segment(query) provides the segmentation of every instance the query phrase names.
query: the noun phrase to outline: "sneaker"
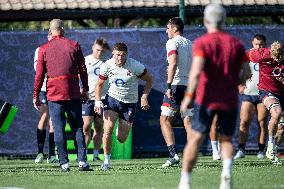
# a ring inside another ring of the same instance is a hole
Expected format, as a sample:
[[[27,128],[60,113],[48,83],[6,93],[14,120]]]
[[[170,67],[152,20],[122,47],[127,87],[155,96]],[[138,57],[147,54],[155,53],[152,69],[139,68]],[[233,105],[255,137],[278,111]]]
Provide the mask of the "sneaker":
[[[62,164],[61,167],[61,172],[70,172],[70,167],[69,163],[64,163],[66,164]]]
[[[191,189],[191,188],[190,184],[186,183],[179,183],[178,189]]]
[[[88,162],[79,161],[79,171],[90,171],[91,169],[90,168],[90,164],[86,163]]]
[[[44,156],[43,158],[43,153],[41,153],[37,154],[37,158],[36,156],[35,162],[36,164],[41,163],[43,162]]]
[[[282,163],[277,156],[273,156],[275,157],[271,160],[273,165],[282,165]]]
[[[275,156],[275,152],[274,145],[272,143],[268,143],[267,149],[266,152],[266,157],[271,160],[273,160]]]
[[[214,161],[217,160],[221,160],[220,154],[218,153],[212,153],[212,158]]]
[[[59,163],[59,160],[54,156],[49,157],[51,158],[47,158],[47,163]]]
[[[167,161],[162,165],[162,168],[166,168],[174,165],[178,165],[180,162],[180,160],[178,156],[176,155],[172,158],[169,157]]]
[[[241,150],[238,150],[235,156],[234,155],[234,159],[244,158],[245,157],[245,153]]]
[[[101,165],[101,169],[104,171],[106,171],[110,169],[110,164],[108,163],[104,163]]]
[[[222,172],[221,177],[221,181],[219,189],[231,189],[232,187],[232,179],[230,174],[223,174]]]
[[[263,151],[259,151],[257,154],[257,158],[260,159],[264,159],[265,157],[265,153]]]

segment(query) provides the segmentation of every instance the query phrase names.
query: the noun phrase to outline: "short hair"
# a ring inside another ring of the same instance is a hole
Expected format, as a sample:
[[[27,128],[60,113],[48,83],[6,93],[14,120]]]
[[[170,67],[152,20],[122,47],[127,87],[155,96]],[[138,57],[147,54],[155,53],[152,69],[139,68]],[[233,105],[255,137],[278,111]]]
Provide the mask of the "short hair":
[[[266,44],[266,37],[262,34],[255,34],[253,37],[253,39],[261,40],[265,42]]]
[[[128,52],[128,49],[126,44],[121,42],[114,44],[113,48],[113,52],[115,50],[124,52]]]
[[[96,44],[104,48],[105,49],[109,50],[110,48],[108,44],[106,39],[102,38],[99,38],[95,40],[94,45]]]
[[[50,21],[50,24],[49,29],[52,30],[64,30],[64,22],[62,20],[58,19],[54,19]]]
[[[204,12],[204,18],[208,23],[207,22],[206,27],[213,28],[223,28],[221,27],[225,24],[226,16],[226,11],[222,5],[218,4],[215,4],[213,3],[206,6]]]
[[[275,61],[280,62],[284,60],[284,46],[282,45],[281,44],[279,41],[274,41],[271,46],[271,56]]]
[[[184,28],[184,24],[181,18],[177,17],[173,17],[175,18],[172,18],[166,23],[172,25],[177,28],[177,30],[181,33],[183,33]]]

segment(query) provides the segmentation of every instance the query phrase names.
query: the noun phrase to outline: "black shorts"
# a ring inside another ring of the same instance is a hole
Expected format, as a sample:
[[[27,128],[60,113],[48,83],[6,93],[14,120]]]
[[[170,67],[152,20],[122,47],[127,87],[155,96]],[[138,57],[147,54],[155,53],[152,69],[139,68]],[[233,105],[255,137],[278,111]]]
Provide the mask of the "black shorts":
[[[48,104],[46,93],[45,91],[40,91],[39,95],[39,99],[41,104]]]
[[[240,97],[242,101],[247,101],[255,105],[262,103],[261,100],[260,96],[258,95],[248,95],[242,94]]]
[[[236,125],[237,113],[237,108],[225,111],[214,110],[210,110],[205,107],[206,106],[201,106],[195,103],[194,106],[194,114],[192,122],[192,129],[204,134],[208,134],[210,131],[211,125],[215,114],[216,115],[218,116],[218,132],[222,135],[229,136],[233,136],[235,129]]]

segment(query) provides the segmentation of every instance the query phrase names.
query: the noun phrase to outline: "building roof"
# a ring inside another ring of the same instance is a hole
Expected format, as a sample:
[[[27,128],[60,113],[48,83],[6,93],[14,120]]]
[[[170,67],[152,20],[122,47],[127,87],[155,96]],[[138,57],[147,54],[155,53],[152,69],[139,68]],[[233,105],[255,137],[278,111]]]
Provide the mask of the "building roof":
[[[115,16],[133,16],[142,14],[143,15],[153,16],[167,14],[175,14],[178,10],[179,0],[0,0],[0,20],[7,19],[37,19],[41,20],[51,16],[55,16],[64,18],[64,15],[69,18],[77,17],[81,18],[88,17],[92,17]],[[284,15],[284,0],[184,0],[186,11],[194,15],[201,15],[203,7],[211,2],[220,3],[232,10],[238,9],[235,14],[259,14],[271,14]],[[233,10],[232,14],[234,14]]]

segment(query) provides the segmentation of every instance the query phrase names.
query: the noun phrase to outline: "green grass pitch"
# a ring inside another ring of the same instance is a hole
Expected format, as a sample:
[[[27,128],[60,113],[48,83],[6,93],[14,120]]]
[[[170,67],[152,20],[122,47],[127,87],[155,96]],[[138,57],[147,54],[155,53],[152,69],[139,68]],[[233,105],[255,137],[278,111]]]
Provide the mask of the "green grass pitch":
[[[101,171],[100,166],[101,162],[96,163],[90,162],[94,171],[86,172],[79,172],[76,162],[71,162],[71,172],[67,173],[61,173],[58,164],[54,165],[45,163],[38,165],[34,164],[34,160],[0,160],[0,189],[8,188],[41,189],[108,189],[173,189],[177,188],[180,174],[180,167],[174,167],[166,169],[161,168],[162,164],[167,158],[154,158],[152,159],[113,160],[112,161],[112,169],[108,171]],[[259,160],[254,156],[246,156],[246,158],[234,161],[233,175],[234,189],[284,189],[284,165],[273,166],[268,160]],[[205,157],[200,157],[193,173],[192,182],[193,189],[218,189],[219,185],[221,166],[221,161],[212,161],[210,156]]]

